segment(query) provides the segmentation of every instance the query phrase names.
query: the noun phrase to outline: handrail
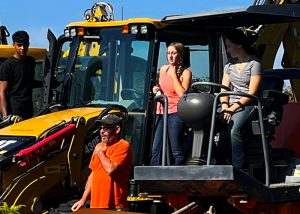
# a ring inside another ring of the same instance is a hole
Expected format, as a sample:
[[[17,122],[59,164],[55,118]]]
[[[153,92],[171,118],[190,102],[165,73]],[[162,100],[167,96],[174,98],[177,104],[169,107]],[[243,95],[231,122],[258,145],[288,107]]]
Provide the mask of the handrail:
[[[208,82],[205,81],[201,82],[195,82],[191,84],[191,88],[193,88],[194,90],[195,86],[200,85],[204,86],[217,87],[225,89],[227,91],[231,91],[231,88],[228,87],[224,85],[218,84],[220,83]]]
[[[269,160],[267,148],[267,144],[265,138],[265,134],[263,122],[263,117],[261,103],[258,97],[257,96],[241,92],[224,91],[226,92],[221,92],[215,96],[213,105],[213,109],[211,122],[211,126],[209,140],[208,150],[207,161],[207,165],[210,165],[211,161],[212,146],[213,142],[214,134],[215,122],[217,107],[218,102],[220,97],[225,96],[233,95],[242,97],[246,97],[251,98],[257,101],[258,112],[259,116],[260,129],[262,140],[262,144],[264,157],[265,171],[266,177],[265,182],[266,186],[270,186],[270,177],[269,172],[270,174],[269,164]]]
[[[164,123],[163,124],[163,140],[162,157],[162,166],[166,166],[166,162],[167,158],[166,159],[167,147],[167,134],[168,120],[167,115],[168,117],[168,99],[166,95],[162,94],[158,95],[157,94],[154,98],[155,104],[155,112],[156,110],[156,106],[157,102],[160,102],[163,106],[164,107],[163,118]],[[168,165],[170,165],[169,163]]]
[[[74,124],[69,124],[65,127],[64,127],[56,132],[35,144],[29,147],[19,151],[18,153],[14,155],[14,161],[18,163],[20,167],[21,166],[24,166],[31,161],[34,160],[40,155],[44,154],[50,150],[50,149],[54,144],[55,140],[60,139],[62,139],[74,133],[76,129],[76,125]]]

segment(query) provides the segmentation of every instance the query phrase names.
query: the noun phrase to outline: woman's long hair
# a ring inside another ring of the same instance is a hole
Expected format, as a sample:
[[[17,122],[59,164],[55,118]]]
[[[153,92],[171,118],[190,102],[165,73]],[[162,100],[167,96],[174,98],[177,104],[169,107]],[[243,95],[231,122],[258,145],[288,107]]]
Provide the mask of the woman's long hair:
[[[229,40],[233,43],[239,45],[241,45],[243,49],[244,49],[246,53],[250,55],[253,55],[258,56],[256,48],[250,43],[249,39],[242,31],[237,29],[232,29],[226,36],[225,34],[225,39],[227,38]]]
[[[177,50],[178,56],[178,66],[176,66],[176,72],[178,77],[180,77],[185,69],[187,68],[184,61],[186,52],[185,54],[186,49],[184,45],[181,43],[177,42],[173,42],[168,45],[173,47]]]

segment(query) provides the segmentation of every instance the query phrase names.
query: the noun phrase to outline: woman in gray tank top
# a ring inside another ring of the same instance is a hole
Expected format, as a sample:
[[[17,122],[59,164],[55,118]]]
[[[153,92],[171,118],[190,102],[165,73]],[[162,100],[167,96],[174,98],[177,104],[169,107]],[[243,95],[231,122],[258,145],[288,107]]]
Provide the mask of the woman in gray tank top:
[[[222,83],[224,85],[231,88],[234,92],[242,92],[254,95],[258,92],[261,79],[261,64],[255,56],[256,52],[243,32],[235,29],[227,35],[225,42],[227,51],[231,58],[224,68]],[[246,121],[250,118],[253,107],[251,103],[251,99],[246,97],[230,96],[231,97],[225,96],[220,99],[222,107],[223,119],[228,123],[230,132],[230,137],[232,149],[232,165],[237,168],[244,168],[245,164],[243,143],[244,141],[241,130]]]

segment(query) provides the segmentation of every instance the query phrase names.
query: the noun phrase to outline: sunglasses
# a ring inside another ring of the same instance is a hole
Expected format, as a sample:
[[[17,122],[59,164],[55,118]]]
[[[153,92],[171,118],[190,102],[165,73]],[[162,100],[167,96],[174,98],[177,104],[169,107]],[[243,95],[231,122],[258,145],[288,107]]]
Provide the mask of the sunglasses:
[[[116,128],[116,126],[100,126],[100,128],[99,126],[100,130],[109,131],[107,130],[112,130]]]

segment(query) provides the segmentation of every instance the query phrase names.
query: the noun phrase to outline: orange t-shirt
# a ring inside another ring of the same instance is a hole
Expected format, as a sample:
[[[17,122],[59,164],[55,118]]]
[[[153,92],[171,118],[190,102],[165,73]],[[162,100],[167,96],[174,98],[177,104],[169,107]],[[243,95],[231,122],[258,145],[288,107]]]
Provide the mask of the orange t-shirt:
[[[162,90],[163,94],[167,96],[168,100],[168,114],[175,113],[177,112],[177,105],[180,99],[179,95],[176,93],[173,82],[173,78],[167,74],[167,72],[168,68],[167,67],[166,71],[161,74],[159,82],[161,90]],[[157,105],[157,109],[156,113],[159,114],[163,114],[163,107],[159,102]],[[182,75],[180,78],[180,81],[182,81]]]
[[[120,141],[112,145],[107,148],[106,155],[109,159],[113,161],[119,165],[118,170],[113,176],[109,176],[103,168],[99,159],[95,153],[93,155],[89,166],[92,171],[93,175],[91,185],[91,200],[90,202],[91,208],[106,208],[110,209],[119,208],[124,208],[127,206],[128,186],[128,180],[132,165],[132,151],[130,146],[128,142],[124,140],[120,140]]]

